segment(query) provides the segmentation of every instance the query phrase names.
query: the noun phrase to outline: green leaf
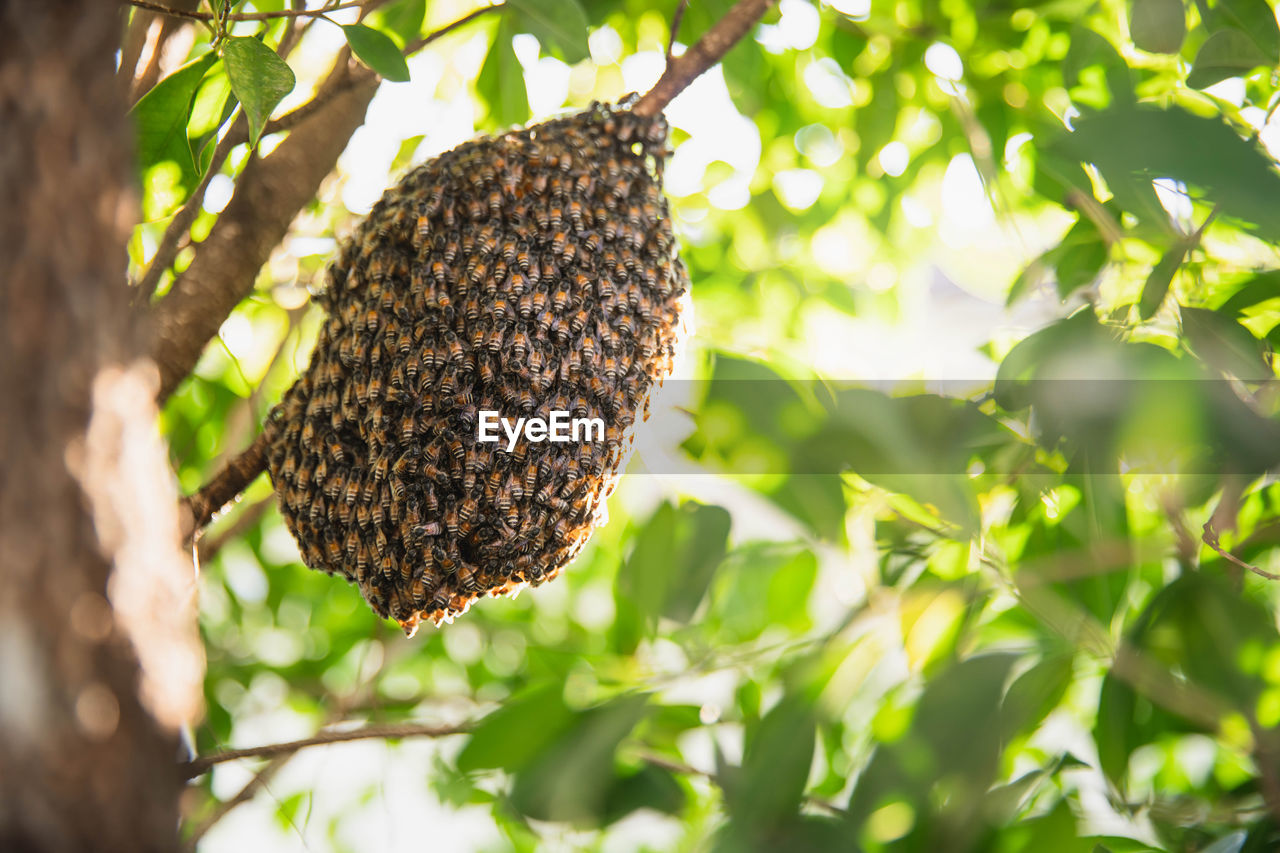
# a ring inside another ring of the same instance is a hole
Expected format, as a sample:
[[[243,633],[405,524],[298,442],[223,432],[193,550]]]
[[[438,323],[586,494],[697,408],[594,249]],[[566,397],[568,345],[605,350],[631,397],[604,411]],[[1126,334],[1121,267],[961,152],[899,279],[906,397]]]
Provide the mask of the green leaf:
[[[615,624],[616,646],[623,653],[632,652],[640,639],[653,636],[660,616],[687,623],[701,604],[714,573],[725,555],[730,519],[728,512],[719,507],[687,502],[677,510],[669,503],[662,504],[635,538],[635,546],[617,575],[615,597],[618,618]]]
[[[612,823],[640,809],[649,809],[663,814],[676,815],[683,809],[686,801],[685,791],[670,771],[651,765],[645,765],[637,773],[617,779],[609,790],[604,804],[603,823]]]
[[[1266,0],[1218,0],[1210,10],[1208,22],[1212,28],[1227,26],[1233,27],[1251,38],[1265,57],[1269,57],[1271,65],[1280,62],[1280,31],[1272,5]]]
[[[1185,246],[1176,246],[1165,253],[1153,268],[1147,279],[1143,289],[1139,305],[1141,319],[1146,320],[1153,316],[1163,303],[1168,293],[1173,278],[1185,257],[1186,251]]]
[[[511,804],[522,814],[540,820],[567,821],[578,823],[597,823],[607,813],[609,797],[615,786],[614,756],[622,740],[628,736],[647,711],[647,696],[630,695],[584,712],[574,714],[569,725],[558,740],[517,773],[511,792]]]
[[[1259,274],[1243,283],[1220,305],[1213,306],[1217,311],[1230,316],[1237,316],[1246,309],[1263,302],[1280,297],[1280,270],[1271,270]]]
[[[559,684],[547,684],[510,699],[482,720],[459,755],[457,765],[464,772],[498,768],[513,772],[526,767],[564,731],[572,725],[573,715],[563,702],[563,687]]]
[[[385,79],[396,82],[404,82],[410,79],[409,71],[405,60],[400,50],[392,39],[383,33],[361,24],[350,24],[342,27],[346,39],[353,52],[359,59]]]
[[[1211,310],[1185,307],[1181,310],[1183,332],[1195,353],[1209,365],[1244,380],[1260,380],[1272,376],[1266,361],[1263,342],[1253,336],[1251,332],[1232,317]]]
[[[230,37],[223,45],[223,55],[233,92],[244,107],[249,125],[251,146],[256,146],[271,113],[284,97],[292,91],[296,83],[296,78],[287,63],[258,39],[250,37]]]
[[[532,33],[545,49],[559,54],[566,62],[573,64],[588,58],[588,23],[585,13],[576,0],[510,0],[505,4],[513,13],[515,31]]]
[[[1107,260],[1108,248],[1096,226],[1089,217],[1081,215],[1078,221],[1065,235],[1057,249],[1055,267],[1059,295],[1065,299],[1076,290],[1093,282],[1099,275]]]
[[[1129,27],[1131,37],[1135,45],[1144,50],[1155,53],[1175,54],[1179,51],[1186,34],[1185,12],[1182,0],[1133,0],[1130,6]]]
[[[816,724],[810,704],[798,696],[788,694],[748,731],[742,765],[724,781],[727,807],[734,819],[762,828],[776,826],[797,813],[802,800],[815,750]]]
[[[384,28],[400,38],[402,45],[407,44],[415,39],[421,34],[426,8],[426,0],[400,0],[381,11],[379,17]]]
[[[1093,742],[1098,747],[1098,762],[1107,778],[1123,790],[1125,775],[1129,767],[1129,755],[1144,741],[1134,726],[1134,709],[1138,699],[1130,686],[1109,673],[1102,681],[1102,688],[1098,696],[1098,713],[1093,725]]]
[[[1073,675],[1073,657],[1068,654],[1058,654],[1047,657],[1016,678],[1009,688],[1001,708],[1001,723],[1005,738],[1034,729],[1058,706],[1071,683]]]
[[[187,137],[187,128],[197,90],[209,69],[217,62],[217,56],[211,51],[186,64],[162,80],[142,97],[131,110],[137,134],[137,146],[140,168],[144,170],[160,162],[175,161],[187,179],[198,172]]]
[[[1249,222],[1262,238],[1280,240],[1280,207],[1274,201],[1280,197],[1280,179],[1273,162],[1254,141],[1243,140],[1233,128],[1220,119],[1202,117],[1180,109],[1156,109],[1145,107],[1123,107],[1079,117],[1075,122],[1075,130],[1053,143],[1063,152],[1096,165],[1113,191],[1130,182],[1141,182],[1149,187],[1152,178],[1167,177],[1200,189],[1206,201],[1219,204],[1223,215]]]
[[[691,620],[705,596],[708,587],[726,552],[731,520],[729,512],[720,507],[689,502],[681,506],[677,522],[676,537],[671,541],[674,548],[669,587],[664,598],[662,614],[668,618],[681,622]]]
[[[1199,50],[1187,79],[1187,86],[1203,89],[1227,78],[1245,75],[1257,67],[1271,65],[1270,61],[1250,36],[1236,29],[1224,29],[1210,35]]]
[[[1093,68],[1100,68],[1103,76],[1097,81],[1106,86],[1106,91],[1096,91],[1097,96],[1108,97],[1112,103],[1133,103],[1135,99],[1132,71],[1111,42],[1103,36],[1083,26],[1072,27],[1070,45],[1062,63],[1063,80],[1069,89],[1090,85],[1094,79],[1085,72]],[[1106,103],[1091,104],[1102,108]]]
[[[512,47],[512,38],[517,31],[505,15],[499,23],[491,46],[476,82],[477,89],[488,103],[491,116],[498,127],[505,127],[527,121],[530,114],[523,71]]]

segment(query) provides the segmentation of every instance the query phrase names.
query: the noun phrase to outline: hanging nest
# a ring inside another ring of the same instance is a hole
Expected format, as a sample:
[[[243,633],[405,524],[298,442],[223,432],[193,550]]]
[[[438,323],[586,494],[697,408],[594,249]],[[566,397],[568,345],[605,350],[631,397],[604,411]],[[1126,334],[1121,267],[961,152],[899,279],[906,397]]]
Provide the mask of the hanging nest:
[[[637,116],[623,106],[594,105],[584,112],[460,146],[413,171],[379,201],[329,269],[327,288],[319,299],[329,313],[308,368],[273,411],[267,426],[269,469],[283,513],[308,567],[354,580],[377,614],[394,618],[411,635],[421,620],[450,620],[483,594],[497,595],[553,578],[573,559],[600,522],[653,386],[670,372],[679,326],[679,303],[688,286],[660,185],[668,131],[663,118]],[[605,422],[605,440],[558,443],[478,442],[478,415],[483,410],[549,419],[553,409]]]

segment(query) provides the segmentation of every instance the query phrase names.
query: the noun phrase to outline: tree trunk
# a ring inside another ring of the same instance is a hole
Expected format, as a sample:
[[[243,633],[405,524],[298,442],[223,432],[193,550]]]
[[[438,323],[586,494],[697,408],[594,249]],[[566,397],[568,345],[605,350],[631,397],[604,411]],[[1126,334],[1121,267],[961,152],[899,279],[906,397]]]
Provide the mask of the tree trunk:
[[[0,0],[0,435],[0,749],[0,851],[168,850],[177,848],[178,794],[176,722],[192,713],[190,683],[201,676],[198,656],[192,672],[189,561],[183,577],[170,484],[148,394],[158,385],[154,369],[137,360],[143,340],[128,305],[125,245],[135,206],[124,84],[113,73],[123,7],[103,0]],[[148,644],[159,638],[176,623],[172,648]],[[163,658],[175,666],[167,683],[157,680]],[[165,574],[140,583],[146,572]]]

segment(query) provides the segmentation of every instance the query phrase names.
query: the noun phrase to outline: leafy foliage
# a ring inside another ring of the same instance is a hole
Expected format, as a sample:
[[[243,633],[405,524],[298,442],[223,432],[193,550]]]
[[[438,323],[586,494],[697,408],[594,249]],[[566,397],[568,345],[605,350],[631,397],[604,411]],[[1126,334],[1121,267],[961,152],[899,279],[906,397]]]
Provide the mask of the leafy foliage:
[[[677,150],[666,172],[698,317],[687,370],[686,428],[669,449],[695,477],[649,477],[645,453],[610,504],[612,519],[559,581],[515,599],[484,602],[458,623],[409,643],[367,617],[354,590],[303,570],[262,482],[208,536],[236,528],[201,574],[209,715],[195,735],[198,752],[306,734],[335,716],[383,721],[469,718],[476,728],[434,749],[413,782],[453,815],[480,815],[488,848],[529,850],[550,844],[615,849],[648,823],[665,833],[652,849],[1227,851],[1274,849],[1280,840],[1280,642],[1277,632],[1280,490],[1268,475],[1280,462],[1274,351],[1280,340],[1279,28],[1265,0],[1070,0],[1027,7],[993,2],[787,3],[727,59],[696,108],[671,107]],[[463,103],[492,132],[547,108],[545,67],[565,73],[565,105],[623,96],[636,53],[659,64],[675,2],[519,0],[491,17],[485,57],[460,35],[433,45],[450,71],[431,84],[439,104]],[[229,322],[225,349],[214,348],[167,407],[163,424],[183,486],[195,488],[297,374],[318,322],[296,282],[316,281],[331,250],[294,240]],[[203,139],[237,100],[249,115],[253,140],[286,91],[276,23],[258,38],[230,34],[216,60],[207,37],[135,107],[149,221],[138,227],[135,264],[192,187]],[[399,0],[345,33],[362,61],[394,80],[388,33],[405,43],[441,23],[432,4]],[[323,774],[313,771],[274,785],[290,836],[344,838],[361,790],[313,815]],[[302,238],[342,233],[354,216],[330,193],[294,227]],[[236,794],[218,775],[194,784],[195,820]],[[691,44],[729,4],[693,2],[679,39]],[[402,168],[431,135],[393,140]],[[222,171],[234,182],[246,158],[233,154]],[[235,99],[213,91],[222,65]],[[288,708],[287,733],[263,708]]]

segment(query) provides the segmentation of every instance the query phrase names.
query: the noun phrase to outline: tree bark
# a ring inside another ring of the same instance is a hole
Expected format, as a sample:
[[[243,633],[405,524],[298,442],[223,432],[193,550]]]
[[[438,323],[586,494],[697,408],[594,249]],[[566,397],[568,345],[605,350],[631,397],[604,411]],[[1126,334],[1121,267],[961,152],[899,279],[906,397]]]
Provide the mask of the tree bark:
[[[199,657],[192,657],[191,566],[182,573],[173,491],[151,401],[159,381],[149,363],[137,361],[144,343],[128,305],[125,246],[135,209],[125,83],[113,72],[122,23],[118,4],[94,0],[0,1],[0,269],[0,572],[0,851],[154,851],[177,849],[178,791],[176,725],[193,712],[192,681],[199,687]]]

